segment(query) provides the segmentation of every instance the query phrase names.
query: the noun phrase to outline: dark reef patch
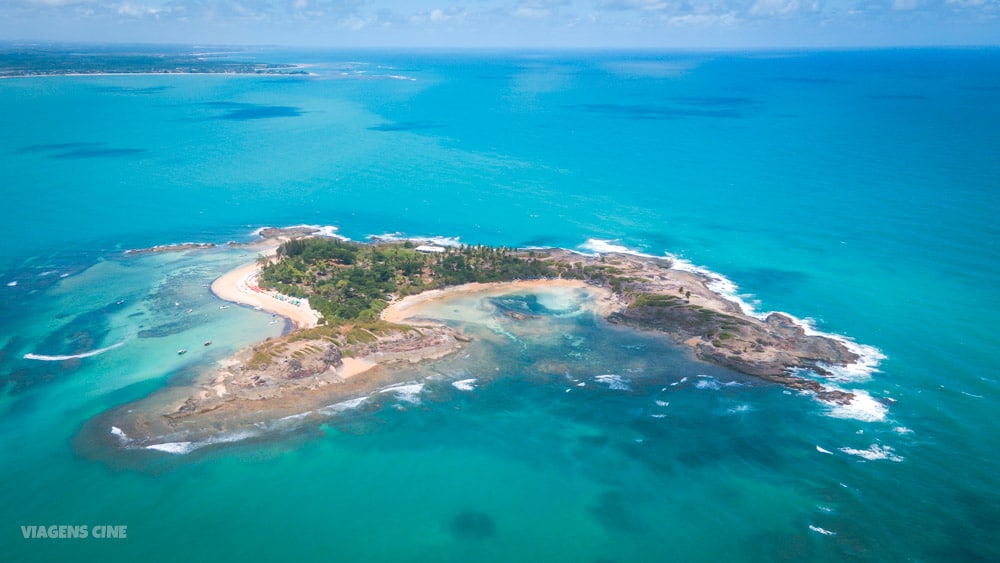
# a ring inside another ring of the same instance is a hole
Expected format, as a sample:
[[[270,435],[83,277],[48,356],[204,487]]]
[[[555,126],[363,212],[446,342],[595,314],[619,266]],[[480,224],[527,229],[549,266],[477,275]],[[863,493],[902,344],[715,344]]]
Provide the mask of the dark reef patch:
[[[589,507],[590,513],[598,523],[610,532],[621,533],[643,533],[648,527],[642,520],[628,510],[629,503],[621,491],[608,491],[600,495],[597,502]]]
[[[120,148],[108,147],[102,142],[69,142],[67,143],[59,143],[30,145],[18,149],[17,154],[27,154],[42,153],[46,158],[59,159],[117,158],[137,156],[146,153],[146,149],[132,148]]]
[[[287,117],[297,117],[304,114],[299,107],[289,106],[263,105],[259,104],[228,102],[209,102],[204,105],[210,107],[225,110],[225,113],[215,116],[211,119],[243,121]]]
[[[102,93],[121,94],[151,95],[160,93],[173,88],[173,86],[158,86],[139,88],[116,86],[106,86],[94,88],[94,91]]]
[[[452,534],[457,538],[479,540],[493,538],[496,534],[496,526],[494,520],[488,515],[484,513],[472,510],[464,510],[453,517],[449,523],[449,528]]]

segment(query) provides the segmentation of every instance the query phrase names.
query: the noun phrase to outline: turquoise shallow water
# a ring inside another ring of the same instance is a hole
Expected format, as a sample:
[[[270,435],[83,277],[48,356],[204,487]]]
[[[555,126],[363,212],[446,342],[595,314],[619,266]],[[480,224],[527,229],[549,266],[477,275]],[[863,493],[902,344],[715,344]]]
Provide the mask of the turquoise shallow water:
[[[312,63],[313,78],[190,76],[52,77],[0,81],[0,198],[9,235],[0,244],[0,374],[5,384],[0,406],[1,547],[15,559],[177,559],[338,557],[371,560],[842,560],[997,560],[997,370],[1000,259],[995,155],[1000,147],[1000,53],[989,49],[869,52],[738,54],[571,53],[261,53],[263,59]],[[388,400],[292,431],[179,456],[152,452],[146,457],[96,455],[81,428],[104,412],[190,378],[198,367],[281,330],[267,315],[240,308],[220,310],[206,284],[249,256],[238,249],[138,257],[123,257],[124,249],[175,242],[249,240],[258,226],[303,224],[332,225],[352,240],[383,233],[455,237],[464,242],[591,249],[610,244],[657,255],[669,252],[729,277],[759,310],[783,310],[879,349],[886,357],[871,378],[839,384],[866,391],[882,409],[866,419],[833,417],[825,405],[691,361],[666,344],[573,318],[559,320],[562,341],[508,345],[486,362],[440,365],[446,378],[427,382],[416,403]],[[19,526],[128,524],[128,540],[24,540]],[[113,346],[102,354],[67,362],[26,361],[23,354],[70,355]],[[541,369],[556,359],[575,365],[569,377]],[[449,385],[456,378],[483,379],[471,392]],[[629,379],[620,389],[594,377],[607,373]],[[487,383],[490,368],[505,376]]]

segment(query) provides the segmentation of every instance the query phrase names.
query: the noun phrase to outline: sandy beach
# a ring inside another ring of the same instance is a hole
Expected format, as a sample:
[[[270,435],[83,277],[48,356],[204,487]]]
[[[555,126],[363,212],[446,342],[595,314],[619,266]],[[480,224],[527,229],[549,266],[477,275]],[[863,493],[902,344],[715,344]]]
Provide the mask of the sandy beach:
[[[596,294],[592,302],[595,312],[605,316],[611,312],[622,306],[609,290],[589,284],[581,280],[569,279],[540,279],[508,282],[478,283],[471,283],[440,289],[426,291],[415,295],[408,296],[392,303],[382,312],[381,318],[387,322],[400,323],[406,321],[410,324],[420,324],[412,319],[421,315],[426,305],[443,299],[473,294],[500,295],[547,288],[585,289]]]
[[[341,378],[346,379],[363,373],[377,366],[378,364],[367,359],[346,357],[342,359],[342,365],[338,368],[337,373]]]
[[[291,320],[297,328],[311,328],[318,325],[319,314],[310,307],[307,300],[299,300],[299,305],[295,305],[291,302],[280,300],[272,293],[259,289],[255,282],[260,270],[256,262],[252,262],[230,271],[221,276],[212,283],[211,290],[215,295],[224,300],[260,308],[265,311],[276,314]]]

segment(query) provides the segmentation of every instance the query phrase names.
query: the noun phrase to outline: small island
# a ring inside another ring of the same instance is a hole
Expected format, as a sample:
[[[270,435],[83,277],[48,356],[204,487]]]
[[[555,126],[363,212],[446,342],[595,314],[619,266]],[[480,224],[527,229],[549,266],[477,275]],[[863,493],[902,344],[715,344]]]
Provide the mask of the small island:
[[[586,255],[562,249],[519,249],[478,245],[449,247],[405,241],[360,243],[320,236],[303,229],[265,231],[259,259],[220,277],[211,287],[220,298],[270,311],[292,320],[296,329],[243,350],[205,374],[193,386],[167,388],[114,418],[113,432],[125,443],[172,452],[172,445],[206,439],[206,431],[230,431],[313,412],[327,415],[384,387],[406,382],[401,368],[453,354],[474,340],[466,332],[427,313],[436,305],[459,296],[569,291],[593,313],[614,324],[665,335],[701,360],[798,391],[811,393],[824,402],[848,404],[853,394],[825,386],[819,380],[831,367],[849,365],[861,359],[845,339],[809,334],[791,318],[775,312],[762,319],[744,313],[737,303],[710,289],[708,275],[676,268],[670,259],[623,254]],[[531,322],[530,316],[510,310],[505,316],[513,322]]]

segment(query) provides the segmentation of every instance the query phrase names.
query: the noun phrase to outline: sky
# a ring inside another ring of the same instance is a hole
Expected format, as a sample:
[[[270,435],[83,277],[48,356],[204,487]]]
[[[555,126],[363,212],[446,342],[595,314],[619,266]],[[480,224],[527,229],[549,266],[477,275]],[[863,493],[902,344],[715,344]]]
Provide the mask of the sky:
[[[1000,45],[1000,0],[421,0],[0,0],[0,40],[135,43],[228,44],[348,47],[396,47],[681,48],[770,48]]]

